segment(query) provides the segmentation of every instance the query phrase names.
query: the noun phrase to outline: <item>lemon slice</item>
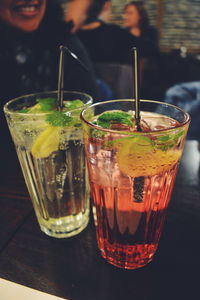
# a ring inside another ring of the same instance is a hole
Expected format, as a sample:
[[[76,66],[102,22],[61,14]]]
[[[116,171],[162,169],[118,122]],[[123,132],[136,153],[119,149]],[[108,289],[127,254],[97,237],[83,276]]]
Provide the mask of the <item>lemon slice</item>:
[[[170,169],[179,159],[181,155],[181,151],[176,151],[173,149],[166,151],[162,151],[161,149],[157,149],[152,142],[150,138],[144,137],[134,137],[131,139],[127,140],[122,143],[120,148],[117,154],[117,161],[120,171],[129,176],[133,177],[148,176],[152,176],[161,173]]]
[[[53,152],[57,150],[58,150],[59,146],[60,138],[60,127],[56,127],[50,126],[47,128],[42,132],[39,135],[34,142],[32,146],[31,152],[34,157],[38,159],[39,158],[43,158],[47,157]]]

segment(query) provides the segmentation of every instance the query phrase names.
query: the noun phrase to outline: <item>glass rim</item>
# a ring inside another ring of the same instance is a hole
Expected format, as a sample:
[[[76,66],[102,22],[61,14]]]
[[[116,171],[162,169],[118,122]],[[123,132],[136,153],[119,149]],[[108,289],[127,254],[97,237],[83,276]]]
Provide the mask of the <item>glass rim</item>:
[[[49,112],[31,112],[27,114],[28,113],[23,112],[13,111],[8,108],[9,105],[21,99],[30,98],[28,97],[33,97],[46,94],[57,94],[58,92],[58,90],[53,90],[55,91],[44,91],[35,93],[27,94],[20,96],[14,98],[6,102],[4,106],[3,107],[4,112],[11,115],[11,114],[16,115],[25,116],[38,115],[42,116],[43,115],[51,113]],[[92,104],[93,98],[92,96],[84,92],[76,91],[65,90],[63,91],[64,95],[65,93],[81,95],[87,96],[85,97],[89,99],[88,100],[83,106],[65,112],[71,112],[75,111],[79,109],[79,110],[85,108],[83,107],[89,104]]]
[[[170,127],[162,129],[152,130],[151,130],[147,132],[141,132],[135,131],[131,132],[126,130],[124,131],[113,129],[104,128],[97,125],[93,124],[89,121],[86,120],[84,116],[85,112],[89,109],[94,108],[97,106],[104,105],[109,103],[124,102],[135,102],[135,99],[117,99],[115,100],[111,100],[95,103],[82,110],[80,117],[81,121],[88,125],[91,128],[110,133],[120,133],[124,135],[136,134],[140,133],[138,134],[148,135],[152,133],[152,134],[169,131],[177,129],[182,127],[185,125],[190,123],[191,119],[190,115],[187,112],[175,105],[164,102],[153,100],[141,99],[140,102],[145,103],[150,103],[164,105],[174,108],[181,112],[186,116],[185,121],[179,124],[174,127]]]

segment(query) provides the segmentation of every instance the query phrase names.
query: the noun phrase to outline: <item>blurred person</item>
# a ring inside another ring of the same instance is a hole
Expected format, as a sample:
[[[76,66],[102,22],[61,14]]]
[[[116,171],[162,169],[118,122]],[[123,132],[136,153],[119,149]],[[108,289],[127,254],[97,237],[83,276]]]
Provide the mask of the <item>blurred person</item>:
[[[158,53],[159,49],[159,37],[157,29],[154,26],[150,25],[148,14],[142,2],[133,1],[129,3],[124,7],[123,19],[124,21],[123,25],[133,36],[141,38],[143,44],[146,49],[145,54],[145,56],[153,55]]]
[[[200,81],[192,81],[190,82],[178,83],[167,89],[165,93],[164,100],[166,102],[177,106],[181,108],[189,113],[191,118],[191,122],[188,130],[187,139],[184,152],[181,160],[180,169],[177,179],[183,183],[190,184],[198,184],[200,176],[200,122]],[[182,174],[188,174],[185,178]]]
[[[190,82],[187,82],[181,83],[174,85],[168,89],[166,91],[164,97],[164,101],[168,103],[173,104],[183,109],[189,113],[191,117],[191,123],[189,127],[188,136],[187,134],[188,139],[192,139],[200,141],[200,129],[199,131],[200,125],[200,81],[194,81]]]
[[[84,47],[76,36],[70,32],[72,26],[63,21],[63,12],[59,3],[55,0],[0,0],[0,7],[0,90],[1,112],[1,145],[0,150],[1,156],[1,174],[11,169],[15,171],[16,160],[16,155],[2,110],[4,104],[10,99],[27,94],[57,89],[59,58],[59,46],[63,45],[67,47],[78,56],[81,61],[88,67],[88,72],[81,67],[74,58],[67,54],[65,58],[65,75],[64,86],[65,90],[73,90],[90,93],[95,99],[96,93],[96,85],[90,61]]]
[[[109,23],[111,19],[112,15],[112,0],[108,1],[110,0],[108,0],[105,4],[104,10],[103,8],[102,10],[99,17],[101,20],[107,23]]]
[[[67,2],[65,18],[67,22],[72,21],[73,25],[72,29],[71,30],[72,32],[76,32],[81,26],[84,22],[87,17],[88,10],[92,2],[92,0],[71,0],[67,1]]]
[[[125,29],[135,37],[140,38],[141,41],[143,54],[140,60],[140,75],[141,97],[151,99],[155,99],[160,90],[159,79],[160,74],[158,74],[159,70],[161,55],[159,44],[159,35],[157,30],[155,26],[150,25],[149,17],[143,2],[139,1],[131,1],[125,5],[123,12],[123,25]]]
[[[59,57],[59,47],[61,44],[67,47],[78,56],[91,71],[92,67],[86,51],[77,37],[70,33],[71,25],[63,21],[63,13],[61,8],[56,0],[1,0],[0,5],[0,37],[1,41],[0,52],[0,89],[2,101],[28,93],[51,90],[57,88],[57,84]],[[92,72],[87,72],[81,68],[77,62],[70,55],[66,55],[66,68],[65,89],[74,89],[95,95],[95,87]]]
[[[111,0],[92,0],[92,3],[89,9],[87,18],[84,24],[78,32],[78,36],[85,46],[88,51],[93,62],[112,62],[132,64],[132,57],[132,47],[136,47],[141,48],[140,39],[135,37],[123,28],[117,25],[106,22],[102,17],[108,16],[111,12]]]

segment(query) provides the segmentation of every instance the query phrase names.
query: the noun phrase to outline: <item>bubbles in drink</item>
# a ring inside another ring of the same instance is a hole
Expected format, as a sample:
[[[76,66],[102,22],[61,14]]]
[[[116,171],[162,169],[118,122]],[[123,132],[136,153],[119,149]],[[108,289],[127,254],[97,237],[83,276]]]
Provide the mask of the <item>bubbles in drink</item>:
[[[94,124],[99,127],[92,128],[85,140],[92,194],[96,213],[95,218],[98,244],[102,254],[109,262],[119,267],[131,269],[140,267],[150,262],[157,248],[162,229],[176,174],[183,147],[185,132],[183,128],[179,128],[177,122],[171,118],[155,113],[141,112],[141,126],[142,132],[137,132],[134,120],[134,115],[131,111],[120,116],[116,111],[110,111],[101,114],[100,123],[97,116],[95,117]],[[106,131],[100,130],[106,127]]]
[[[15,125],[10,127],[11,132],[14,141],[24,176],[34,207],[41,229],[50,236],[61,237],[71,236],[83,230],[87,225],[89,218],[89,189],[86,168],[82,133],[82,129],[79,116],[81,108],[84,104],[81,100],[68,101],[64,102],[65,106],[62,112],[57,111],[56,102],[56,98],[48,98],[44,99],[39,99],[34,106],[22,106],[17,113],[12,115],[12,121]]]

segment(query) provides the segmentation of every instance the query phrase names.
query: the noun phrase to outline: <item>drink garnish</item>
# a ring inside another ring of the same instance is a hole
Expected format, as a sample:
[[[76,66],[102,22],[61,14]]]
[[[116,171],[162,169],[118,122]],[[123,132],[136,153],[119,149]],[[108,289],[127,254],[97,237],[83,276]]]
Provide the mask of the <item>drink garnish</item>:
[[[135,125],[134,121],[131,115],[128,113],[120,111],[114,111],[110,112],[106,112],[98,116],[98,118],[91,123],[105,129],[115,129],[128,130]],[[92,138],[103,138],[106,134],[106,132],[96,129],[92,128],[90,134]],[[109,141],[104,142],[109,144]]]
[[[185,130],[181,129],[175,133],[167,135],[158,135],[157,138],[154,134],[152,138],[151,132],[146,132],[145,131],[146,135],[141,134],[134,132],[136,133],[125,131],[124,132],[126,136],[119,138],[111,140],[106,140],[103,144],[107,147],[114,147],[118,149],[123,145],[127,143],[129,143],[129,141],[133,141],[134,138],[138,143],[139,139],[143,145],[145,141],[151,144],[151,146],[155,148],[156,149],[154,150],[159,149],[165,152],[169,149],[174,147],[177,143],[180,138],[185,134]],[[123,130],[119,132],[123,135]],[[137,149],[137,144],[135,146]],[[138,145],[140,144],[139,142]]]
[[[166,151],[171,148],[173,148],[174,145],[176,145],[180,137],[184,135],[185,131],[184,130],[180,130],[182,131],[178,131],[176,134],[166,135],[162,136],[162,135],[157,137],[156,144],[156,146],[157,148],[163,150],[161,151]]]
[[[80,108],[81,110],[84,104],[81,100],[77,99],[76,100],[70,101],[64,101],[64,107],[62,111],[53,111],[50,115],[49,113],[46,119],[47,123],[48,123],[52,126],[59,126],[63,127],[68,126],[72,126],[79,127],[81,124],[79,118]],[[72,118],[72,114],[69,112],[73,110],[78,110],[78,116],[73,116]]]
[[[51,113],[46,117],[47,124],[48,123],[54,127],[62,127],[69,126],[73,119],[71,116],[67,115],[67,111],[66,113],[62,111],[55,111]]]
[[[33,144],[31,151],[32,155],[36,158],[43,158],[47,157],[53,152],[57,150],[58,150],[59,143],[60,139],[60,132],[61,128],[59,127],[54,127],[50,126],[47,128],[42,132],[40,134],[36,139]]]
[[[124,141],[124,144],[121,140],[121,145],[117,154],[117,160],[118,166],[121,171],[127,175],[132,177],[151,176],[161,173],[169,169],[169,167],[175,165],[180,158],[181,154],[181,151],[171,148],[166,151],[164,151],[157,146],[156,142],[147,137],[144,137],[140,136]]]
[[[34,106],[30,107],[26,107],[18,111],[18,112],[23,113],[33,113],[46,112],[51,111],[56,109],[56,105],[57,101],[56,98],[49,97],[47,98],[37,98],[36,100],[36,104]]]
[[[50,97],[48,98],[40,98],[36,99],[36,102],[38,102],[40,110],[40,111],[45,112],[52,111],[50,110],[55,110],[56,108],[57,99],[56,98],[52,98]]]
[[[49,97],[47,98],[37,98],[36,100],[36,104],[33,106],[29,108],[30,107],[25,107],[17,112],[22,113],[33,113],[57,111],[57,99],[55,98]],[[76,100],[68,101],[64,101],[64,107],[63,112],[70,111],[76,109],[81,108],[85,105],[84,104],[80,99],[74,99]]]
[[[37,99],[38,103],[27,111],[27,113],[31,113],[36,112],[33,108],[37,109],[37,113],[38,112],[45,112],[49,111],[51,113],[47,114],[47,115],[45,120],[49,126],[42,132],[38,136],[33,143],[32,150],[31,148],[32,155],[36,158],[41,158],[49,156],[53,152],[59,149],[60,138],[60,134],[61,128],[69,126],[80,127],[81,123],[79,117],[79,111],[77,115],[72,115],[71,111],[75,109],[81,108],[84,104],[81,100],[77,99],[72,101],[68,101],[64,102],[64,109],[61,111],[56,110],[57,108],[57,98],[45,98],[43,99]]]
[[[118,124],[122,124],[127,125],[130,127],[134,126],[133,125],[133,117],[129,114],[125,112],[117,111],[113,111],[111,112],[106,112],[100,115],[96,121],[97,125],[103,128],[108,128],[112,129],[113,125]]]
[[[66,107],[67,110],[73,110],[78,108],[82,108],[84,104],[80,99],[75,99],[77,100],[69,101],[64,101],[64,111]]]

